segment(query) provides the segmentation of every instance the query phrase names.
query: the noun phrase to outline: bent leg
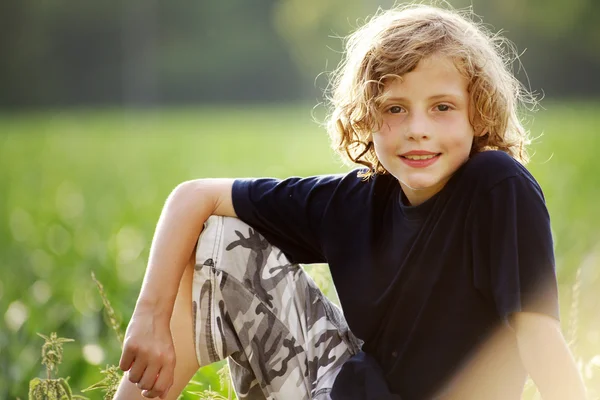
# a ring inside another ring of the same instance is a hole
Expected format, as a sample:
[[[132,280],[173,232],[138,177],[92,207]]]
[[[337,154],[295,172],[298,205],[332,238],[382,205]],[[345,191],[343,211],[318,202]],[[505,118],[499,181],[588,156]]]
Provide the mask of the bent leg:
[[[171,320],[170,327],[172,333],[176,357],[176,363],[174,375],[174,383],[169,392],[167,400],[176,400],[199,368],[194,347],[192,317],[192,285],[195,260],[193,256],[185,269],[179,288],[174,307],[173,315]],[[130,382],[125,374],[120,384],[114,399],[118,400],[147,399],[141,395],[141,390],[137,388],[136,384]]]
[[[343,363],[359,350],[360,344],[349,330],[340,310],[323,295],[311,279],[299,265],[290,263],[279,249],[275,248],[249,226],[235,218],[211,217],[207,222],[197,247],[194,282],[192,291],[196,349],[200,366],[228,357],[235,390],[239,399],[307,399],[328,398],[333,382]]]

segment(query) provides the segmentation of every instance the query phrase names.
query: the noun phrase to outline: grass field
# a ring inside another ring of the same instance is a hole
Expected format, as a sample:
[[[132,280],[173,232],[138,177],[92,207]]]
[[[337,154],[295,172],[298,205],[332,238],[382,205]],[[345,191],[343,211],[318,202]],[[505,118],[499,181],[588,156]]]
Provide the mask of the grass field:
[[[348,170],[329,149],[325,132],[311,120],[310,106],[252,107],[231,105],[227,107],[148,110],[58,111],[38,113],[0,114],[0,313],[0,398],[27,398],[28,380],[44,374],[40,361],[41,339],[36,334],[56,331],[60,336],[74,338],[77,342],[65,345],[64,361],[59,370],[60,376],[71,376],[70,383],[77,393],[102,378],[98,370],[108,364],[118,364],[120,344],[102,317],[102,302],[89,273],[96,272],[125,327],[136,300],[154,228],[166,196],[181,181],[203,177],[288,176],[332,173]],[[600,353],[600,323],[598,291],[600,287],[600,207],[600,161],[597,152],[600,147],[600,103],[547,103],[530,126],[533,136],[538,136],[529,168],[544,189],[553,224],[561,295],[561,313],[566,334],[575,331],[573,349],[586,367],[590,389],[600,390],[600,373],[590,360]],[[217,365],[202,369],[195,378],[206,388],[218,388]],[[581,270],[578,296],[572,296],[577,270]],[[324,287],[328,286],[322,268],[315,272]],[[99,392],[85,393],[92,399],[103,398]],[[574,313],[570,305],[578,298]]]

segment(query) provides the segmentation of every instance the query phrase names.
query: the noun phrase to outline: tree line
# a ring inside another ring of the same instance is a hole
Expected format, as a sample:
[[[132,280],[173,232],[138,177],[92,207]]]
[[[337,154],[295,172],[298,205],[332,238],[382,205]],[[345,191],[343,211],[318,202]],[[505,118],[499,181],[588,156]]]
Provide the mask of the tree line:
[[[109,0],[101,2],[81,2],[73,0],[57,0],[42,2],[9,0],[0,4],[0,107],[7,108],[82,105],[146,105],[178,103],[271,102],[319,99],[327,83],[327,73],[338,64],[343,46],[341,39],[380,7],[391,7],[393,0],[247,0],[207,1]],[[600,88],[600,82],[595,73],[600,67],[600,27],[594,16],[600,15],[600,2],[592,0],[531,0],[524,2],[497,0],[449,0],[457,9],[472,4],[473,9],[493,31],[502,30],[521,52],[521,62],[528,74],[518,69],[518,76],[536,91],[551,97],[596,95]]]

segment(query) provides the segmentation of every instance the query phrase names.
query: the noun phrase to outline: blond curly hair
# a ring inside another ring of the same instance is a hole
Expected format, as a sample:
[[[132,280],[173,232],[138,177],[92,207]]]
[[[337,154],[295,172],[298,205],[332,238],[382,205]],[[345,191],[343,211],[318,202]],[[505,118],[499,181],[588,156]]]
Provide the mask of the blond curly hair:
[[[372,133],[379,129],[381,122],[380,108],[385,84],[390,80],[414,70],[422,59],[435,54],[451,57],[460,73],[468,79],[468,90],[471,106],[470,121],[475,131],[485,133],[475,137],[471,153],[492,149],[504,151],[525,165],[528,160],[526,147],[530,140],[519,116],[521,105],[535,104],[535,97],[511,74],[511,64],[517,57],[512,44],[499,35],[493,35],[480,23],[474,21],[472,11],[455,11],[446,2],[444,7],[419,4],[413,4],[380,12],[347,38],[345,57],[333,74],[330,84],[328,98],[330,110],[325,123],[332,142],[332,147],[347,161],[368,167],[363,176],[387,172],[375,154],[372,138]]]

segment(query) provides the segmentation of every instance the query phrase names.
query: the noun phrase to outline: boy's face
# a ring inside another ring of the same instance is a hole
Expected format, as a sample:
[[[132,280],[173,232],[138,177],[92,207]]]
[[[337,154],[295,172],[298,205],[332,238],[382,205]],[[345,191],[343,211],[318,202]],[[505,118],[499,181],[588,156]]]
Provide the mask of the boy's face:
[[[451,58],[434,55],[422,60],[412,72],[407,73],[400,79],[396,79],[386,84],[384,90],[385,100],[382,107],[382,125],[379,131],[373,134],[374,149],[379,160],[385,169],[398,180],[411,205],[417,205],[425,201],[440,191],[459,167],[468,160],[475,134],[474,130],[469,120],[469,95],[467,91],[468,80],[459,73]]]

